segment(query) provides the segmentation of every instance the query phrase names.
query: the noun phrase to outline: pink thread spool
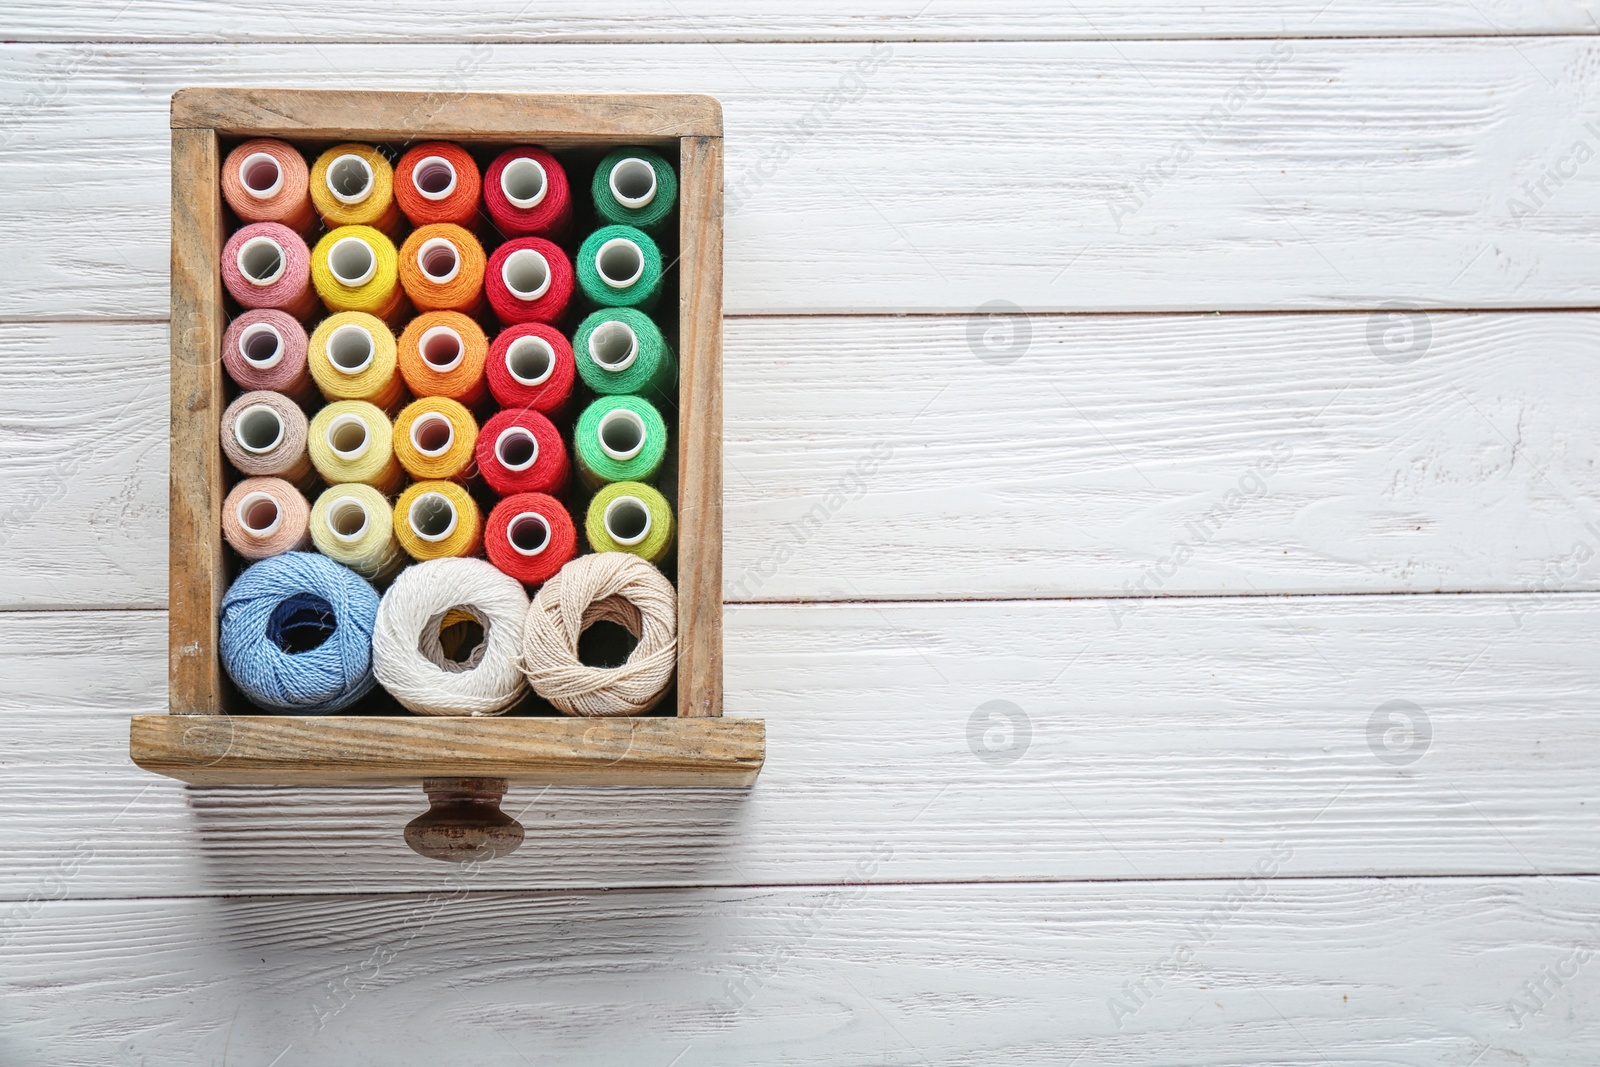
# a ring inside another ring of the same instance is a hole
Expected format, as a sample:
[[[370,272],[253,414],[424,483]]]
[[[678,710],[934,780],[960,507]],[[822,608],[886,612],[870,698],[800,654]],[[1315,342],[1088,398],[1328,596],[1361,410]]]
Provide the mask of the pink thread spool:
[[[271,391],[254,391],[240,395],[224,410],[220,427],[220,440],[226,459],[241,473],[248,476],[284,478],[304,492],[316,484],[316,476],[309,457],[307,445],[309,426],[305,413],[289,398]]]
[[[222,344],[222,361],[227,374],[243,391],[268,390],[282,393],[302,404],[311,397],[313,386],[307,363],[307,335],[301,323],[286,312],[275,309],[251,309],[232,321],[225,333]]]
[[[220,172],[223,197],[238,217],[245,222],[273,222],[282,224],[305,236],[315,227],[316,218],[309,192],[309,171],[304,157],[289,143],[271,139],[254,139],[241,144],[228,154]]]
[[[243,558],[253,561],[292,551],[304,550],[310,545],[309,525],[310,505],[300,491],[282,478],[252,477],[240,481],[225,499],[222,511],[222,530],[227,543]]]
[[[280,309],[304,322],[322,306],[311,285],[310,252],[301,236],[282,224],[264,222],[247,225],[235,232],[225,245],[221,261],[223,281],[229,293],[244,307]]]

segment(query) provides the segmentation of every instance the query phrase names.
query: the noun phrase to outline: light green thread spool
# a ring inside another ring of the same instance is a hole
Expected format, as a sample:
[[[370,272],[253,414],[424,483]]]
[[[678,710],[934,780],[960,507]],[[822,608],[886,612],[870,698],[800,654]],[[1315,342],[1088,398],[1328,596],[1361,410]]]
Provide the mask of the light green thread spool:
[[[596,393],[608,395],[631,394],[658,397],[670,401],[675,395],[677,371],[675,356],[655,324],[646,314],[631,308],[609,308],[594,312],[581,323],[573,339],[574,356],[582,379]]]
[[[677,200],[679,186],[671,164],[658,153],[645,148],[627,147],[610,152],[598,165],[590,190],[597,213],[609,223],[634,226],[649,233],[658,233],[670,218]]]
[[[650,402],[640,397],[623,395],[599,398],[587,407],[579,418],[574,434],[574,450],[580,474],[591,488],[610,482],[652,480],[666,455],[667,429],[662,416]]]
[[[675,532],[672,509],[662,494],[650,486],[639,482],[615,482],[602,488],[591,501],[586,516],[585,533],[594,552],[627,552],[653,563],[659,563],[666,558],[672,546]]]
[[[370,486],[353,483],[331,486],[320,495],[312,509],[310,524],[312,541],[318,551],[370,580],[383,581],[393,577],[406,560],[394,536],[391,506],[383,494]]]
[[[605,307],[637,307],[646,311],[654,306],[659,295],[663,266],[659,249],[653,240],[642,231],[631,226],[611,225],[595,231],[582,243],[575,264],[579,288],[592,303]]]

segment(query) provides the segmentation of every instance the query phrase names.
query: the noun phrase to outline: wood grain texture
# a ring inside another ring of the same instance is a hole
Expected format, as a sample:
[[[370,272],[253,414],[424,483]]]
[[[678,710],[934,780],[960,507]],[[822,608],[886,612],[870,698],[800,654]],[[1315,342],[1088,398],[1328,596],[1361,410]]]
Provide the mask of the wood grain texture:
[[[1600,414],[1590,400],[1599,384],[1600,314],[1430,314],[1413,335],[1383,315],[1032,317],[1012,363],[982,360],[984,321],[957,317],[732,319],[727,321],[723,597],[756,600],[1317,592],[1552,591],[1600,588]],[[32,506],[14,517],[0,570],[0,604],[10,607],[162,607],[166,593],[166,451],[159,407],[168,339],[154,324],[0,325],[0,471]],[[1373,328],[1395,345],[1425,337],[1415,361],[1388,363],[1373,350]],[[1276,444],[1293,452],[1263,478]]]
[[[430,777],[484,777],[522,784],[746,787],[754,782],[762,761],[764,731],[760,720],[689,721],[667,718],[596,720],[533,718],[452,718],[345,716],[215,716],[203,724],[170,715],[133,716],[129,751],[134,762],[148,770],[199,785],[337,785],[419,783]]]
[[[442,7],[363,0],[350,0],[335,10],[303,0],[277,4],[269,10],[241,8],[211,0],[146,0],[130,5],[117,0],[29,0],[8,10],[8,37],[22,41],[374,41],[402,43],[537,41],[575,43],[867,40],[1116,40],[1164,38],[1593,33],[1594,3],[1553,0],[1277,0],[1269,4],[1240,0],[1203,5],[1167,0],[1130,5],[1112,0],[1077,0],[1065,6],[1052,0],[992,0],[980,5],[949,5],[918,0],[815,0],[803,9],[716,0],[640,0],[606,5],[547,0],[531,7],[522,0],[482,0],[469,6]]]
[[[457,1064],[465,1046],[484,1067],[535,1063],[701,1065],[979,1064],[1254,1067],[1335,1063],[1363,1067],[1589,1067],[1600,1040],[1600,1002],[1592,993],[1599,883],[1591,879],[1299,880],[1270,851],[1252,859],[1250,881],[1054,886],[862,887],[862,873],[893,868],[897,855],[881,841],[861,837],[832,887],[542,895],[477,892],[490,866],[435,870],[428,895],[40,902],[12,934],[0,971],[7,1012],[0,1049],[7,1062],[96,1067],[153,1064]],[[1531,1004],[1521,982],[1543,983]]]
[[[6,159],[0,217],[15,250],[0,267],[0,319],[166,317],[167,97],[200,75],[217,84],[463,91],[682,91],[717,95],[725,110],[728,313],[966,311],[998,299],[1032,310],[1120,311],[1378,308],[1395,302],[1447,308],[1596,307],[1600,297],[1593,270],[1600,164],[1577,165],[1579,143],[1600,156],[1600,138],[1586,127],[1600,74],[1600,40],[1560,37],[1523,39],[896,44],[569,46],[470,45],[364,46],[5,46]],[[116,182],[103,181],[104,159],[118,159]]]
[[[765,719],[767,758],[752,792],[512,788],[504,808],[528,829],[523,849],[485,869],[476,885],[525,888],[834,883],[866,840],[889,841],[897,858],[878,878],[891,882],[1235,877],[1277,839],[1295,846],[1294,876],[1600,873],[1600,812],[1593,799],[1600,729],[1592,708],[1600,667],[1592,652],[1600,594],[1512,596],[1249,597],[1181,600],[734,606],[726,614],[727,723],[749,715]],[[186,788],[127,762],[128,714],[162,711],[165,632],[161,613],[0,613],[0,725],[7,739],[0,793],[0,898],[22,899],[79,845],[96,849],[69,889],[73,896],[427,890],[427,864],[399,845],[399,827],[419,812],[417,789]],[[1428,723],[1408,735],[1390,702],[1414,703]]]

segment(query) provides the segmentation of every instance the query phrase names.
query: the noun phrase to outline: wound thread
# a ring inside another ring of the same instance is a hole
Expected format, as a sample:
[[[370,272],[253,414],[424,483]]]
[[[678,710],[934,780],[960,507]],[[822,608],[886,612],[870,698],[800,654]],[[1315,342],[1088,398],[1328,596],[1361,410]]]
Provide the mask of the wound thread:
[[[316,483],[307,451],[308,424],[301,408],[283,394],[263,390],[241,394],[224,411],[220,425],[220,440],[224,454],[233,467],[245,476],[281,478],[305,492]]]
[[[532,492],[558,494],[565,490],[569,475],[569,461],[561,433],[548,418],[536,411],[508,409],[496,413],[484,426],[478,436],[476,447],[477,469],[492,489],[501,496]]]
[[[532,409],[553,417],[563,411],[570,399],[576,372],[572,346],[558,330],[544,323],[523,323],[502,330],[489,348],[486,370],[488,386],[496,402],[504,408]]]
[[[479,433],[471,412],[460,403],[444,397],[422,397],[405,406],[394,422],[394,452],[401,465],[413,478],[421,480],[468,480],[474,472],[474,455]]]
[[[323,407],[309,423],[308,451],[312,464],[322,479],[331,485],[358,483],[371,487],[386,496],[399,492],[406,478],[394,453],[392,426],[387,416],[376,405],[363,401],[336,401]]]
[[[623,552],[638,556],[648,562],[659,564],[670,554],[674,542],[675,524],[671,506],[662,494],[651,486],[638,482],[617,482],[602,487],[591,500],[585,518],[585,535],[592,550],[596,552]]]
[[[538,585],[548,580],[573,558],[577,550],[576,531],[571,516],[558,499],[545,493],[530,492],[507,496],[492,509],[486,523],[484,539],[487,558],[499,570],[526,585]]]
[[[412,558],[419,561],[477,555],[482,543],[482,516],[477,504],[464,487],[452,481],[418,481],[409,486],[396,501],[393,512],[394,533],[402,549]]]
[[[623,225],[608,225],[590,234],[580,246],[575,265],[578,286],[590,303],[604,307],[636,307],[648,312],[657,304],[663,272],[663,263],[659,249],[653,240],[640,229]]]
[[[384,494],[372,486],[359,484],[342,484],[329,487],[318,498],[308,517],[310,539],[322,554],[348,567],[371,582],[382,583],[392,578],[407,561],[394,535],[392,508]]]
[[[573,295],[574,281],[572,264],[560,247],[540,237],[522,237],[505,242],[489,257],[484,282],[488,302],[501,323],[508,326],[526,322],[556,323],[565,312]]]
[[[594,392],[607,395],[634,394],[670,401],[676,394],[677,367],[674,355],[655,323],[644,313],[632,308],[608,308],[594,312],[582,321],[573,338],[573,349],[578,371],[586,385]]]
[[[398,368],[396,339],[388,326],[375,316],[360,312],[343,312],[324,319],[313,332],[308,343],[308,369],[318,389],[327,400],[364,400],[388,412],[396,410],[406,398],[405,385]]]
[[[648,148],[624,147],[613,151],[602,159],[595,172],[590,189],[597,214],[608,223],[629,225],[655,235],[666,229],[677,203],[678,185],[673,166],[660,154]]]
[[[279,309],[302,321],[311,317],[317,309],[316,295],[311,288],[311,256],[298,233],[279,223],[259,222],[240,227],[224,245],[220,264],[223,281],[228,292],[242,307]]]
[[[302,404],[312,396],[313,388],[307,362],[308,340],[303,324],[286,312],[275,309],[252,309],[233,319],[225,332],[221,347],[222,363],[230,379],[244,391],[269,390],[283,393]]]
[[[373,146],[356,143],[344,143],[323,151],[312,164],[309,175],[309,195],[318,215],[329,230],[354,225],[373,227],[394,238],[401,228],[402,217],[394,198],[394,175],[392,166],[386,157]]]
[[[398,266],[400,282],[411,302],[419,311],[452,310],[475,315],[482,310],[484,302],[483,288],[486,263],[483,247],[469,231],[459,225],[440,223],[420,227],[407,238],[400,252]]]
[[[572,196],[566,172],[553,155],[539,148],[519,147],[502,152],[491,164],[484,176],[483,193],[485,206],[495,227],[507,237],[536,236],[558,239],[568,228],[573,216]]]
[[[330,231],[320,239],[311,254],[311,279],[318,295],[329,312],[357,311],[373,315],[394,327],[409,310],[404,291],[399,284],[397,251],[387,236],[371,226],[343,226]]]
[[[418,397],[440,396],[455,400],[468,407],[477,407],[488,393],[485,372],[488,342],[483,330],[471,317],[456,311],[431,311],[418,316],[409,323],[397,342],[397,355],[400,372],[411,393]]]
[[[475,227],[481,192],[481,179],[477,164],[466,150],[457,145],[444,142],[427,142],[413,147],[402,156],[395,170],[395,196],[401,210],[415,227],[447,222],[466,227]]]
[[[307,167],[304,157],[291,144],[275,139],[252,139],[239,145],[228,154],[221,168],[222,196],[242,222],[272,222],[281,224],[304,236],[314,228],[316,220],[308,194]]]
[[[664,420],[655,406],[640,396],[603,396],[589,405],[579,417],[574,432],[574,455],[583,481],[593,489],[610,482],[629,481],[648,482],[654,478],[665,456],[668,432]]]
[[[222,528],[225,540],[244,559],[252,561],[307,548],[310,543],[308,528],[310,506],[301,492],[288,482],[279,478],[254,477],[241,480],[225,498],[222,508]]]

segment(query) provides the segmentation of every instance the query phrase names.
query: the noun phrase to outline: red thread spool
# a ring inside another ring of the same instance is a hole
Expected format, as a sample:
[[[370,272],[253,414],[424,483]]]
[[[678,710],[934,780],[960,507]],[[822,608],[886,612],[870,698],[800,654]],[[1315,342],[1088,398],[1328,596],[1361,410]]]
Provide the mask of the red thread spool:
[[[419,227],[405,241],[399,253],[398,272],[400,283],[418,311],[446,310],[474,314],[482,311],[485,256],[481,243],[466,228],[452,224],[434,224]]]
[[[551,154],[539,148],[523,147],[507,150],[492,162],[484,178],[483,195],[486,208],[495,226],[507,237],[531,236],[558,237],[569,227],[573,213],[570,187],[565,171]]]
[[[397,341],[397,360],[400,371],[411,393],[418,397],[439,396],[451,398],[470,408],[479,404],[487,393],[484,373],[487,339],[474,319],[455,311],[433,311],[416,316]]]
[[[485,276],[485,291],[493,311],[503,325],[531,322],[555,323],[564,314],[573,294],[574,274],[571,262],[563,251],[551,241],[536,237],[524,237],[505,242],[490,257]]]
[[[489,388],[499,406],[509,409],[531,409],[550,416],[560,413],[570,399],[576,373],[574,355],[569,340],[553,327],[543,323],[524,323],[503,329],[490,347],[486,367]]]
[[[553,576],[574,557],[577,545],[575,527],[570,515],[557,499],[544,493],[530,492],[509,496],[494,507],[486,524],[484,546],[490,562],[502,572],[527,585],[541,584]]]
[[[451,223],[466,227],[475,226],[481,193],[481,177],[476,163],[468,152],[460,146],[444,142],[429,142],[413,147],[403,155],[396,169],[394,193],[400,208],[415,227],[438,223]]]
[[[310,196],[307,163],[297,149],[285,142],[271,139],[254,139],[243,143],[230,152],[222,166],[221,185],[224,198],[239,218],[246,222],[274,222],[287,226],[303,236],[315,228],[316,218]]]
[[[479,432],[476,448],[477,465],[484,479],[495,492],[502,496],[532,492],[559,493],[566,487],[570,466],[563,438],[552,422],[542,414],[529,410],[504,410],[493,416]]]
[[[244,226],[234,233],[224,247],[220,266],[224,284],[230,294],[245,308],[279,308],[300,320],[307,319],[320,309],[320,302],[311,284],[310,251],[301,237],[291,229],[279,223],[263,222]]]

